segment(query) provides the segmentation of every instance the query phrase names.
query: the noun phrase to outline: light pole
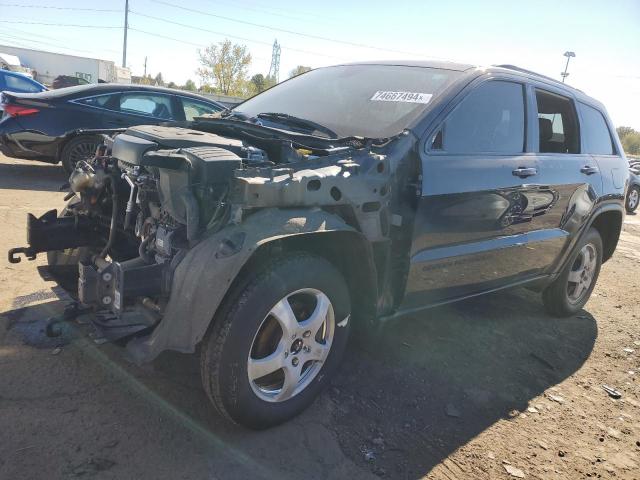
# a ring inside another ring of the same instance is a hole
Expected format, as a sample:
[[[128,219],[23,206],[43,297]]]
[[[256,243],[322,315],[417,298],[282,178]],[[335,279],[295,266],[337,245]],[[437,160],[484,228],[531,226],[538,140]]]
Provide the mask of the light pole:
[[[128,20],[128,16],[129,10],[128,8],[129,0],[125,0],[125,7],[124,28],[123,51],[122,67],[126,69],[127,49],[127,42]]]
[[[567,59],[564,72],[561,73],[562,79],[562,81],[564,84],[566,77],[570,74],[567,72],[570,59],[571,58],[576,56],[574,52],[570,51],[565,51],[564,56],[568,58]]]

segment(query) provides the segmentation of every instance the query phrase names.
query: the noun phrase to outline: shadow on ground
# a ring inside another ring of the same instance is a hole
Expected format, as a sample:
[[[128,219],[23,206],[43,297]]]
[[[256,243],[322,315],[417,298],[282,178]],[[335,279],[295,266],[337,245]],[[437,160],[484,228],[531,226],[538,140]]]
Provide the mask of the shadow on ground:
[[[179,450],[183,435],[204,438],[219,452],[221,447],[230,457],[228,469],[250,464],[253,477],[272,477],[276,472],[280,478],[326,478],[333,467],[331,462],[344,454],[360,467],[363,476],[369,473],[394,478],[420,478],[455,450],[501,419],[510,419],[516,412],[526,410],[530,400],[577,371],[590,354],[597,335],[596,321],[587,312],[561,321],[545,314],[538,295],[526,290],[516,290],[491,295],[431,310],[388,326],[375,348],[353,346],[349,349],[342,369],[330,388],[302,415],[285,425],[263,432],[252,432],[230,425],[213,412],[201,387],[197,359],[193,356],[170,353],[163,354],[151,368],[140,368],[127,364],[116,347],[97,347],[81,337],[74,341],[84,354],[117,379],[114,388],[127,390],[143,400],[155,415],[170,418],[182,427],[171,442]],[[3,314],[15,328],[30,308],[51,312],[51,303]]]
[[[60,186],[68,181],[68,176],[64,171],[61,166],[37,162],[32,162],[24,161],[24,163],[0,163],[0,189],[33,190],[56,192],[59,191]]]

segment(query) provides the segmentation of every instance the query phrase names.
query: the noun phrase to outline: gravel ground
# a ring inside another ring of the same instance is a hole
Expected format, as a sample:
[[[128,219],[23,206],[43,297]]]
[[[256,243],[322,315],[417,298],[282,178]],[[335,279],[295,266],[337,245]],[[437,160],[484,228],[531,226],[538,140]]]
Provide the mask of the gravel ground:
[[[143,369],[127,363],[116,346],[96,344],[78,329],[68,330],[60,339],[47,339],[41,330],[44,320],[62,309],[67,298],[53,283],[42,280],[35,270],[45,259],[10,266],[4,258],[0,267],[0,455],[0,479],[82,478],[115,479],[375,478],[430,479],[538,478],[551,479],[598,478],[640,479],[640,308],[636,299],[640,269],[640,221],[628,216],[617,254],[603,268],[595,293],[583,312],[563,321],[547,316],[537,295],[522,288],[436,309],[391,326],[377,348],[351,347],[338,378],[310,409],[286,425],[259,433],[227,424],[210,407],[199,383],[198,365],[195,357],[169,353]],[[63,194],[56,191],[65,178],[60,167],[0,158],[0,251],[25,244],[25,215],[63,206]],[[622,392],[622,399],[613,399],[601,388],[604,383]]]

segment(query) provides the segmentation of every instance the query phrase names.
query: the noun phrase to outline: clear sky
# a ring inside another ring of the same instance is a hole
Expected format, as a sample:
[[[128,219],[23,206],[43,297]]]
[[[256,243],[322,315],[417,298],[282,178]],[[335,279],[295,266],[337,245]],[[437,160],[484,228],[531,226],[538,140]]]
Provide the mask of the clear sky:
[[[616,125],[628,125],[640,131],[640,0],[590,0],[470,1],[394,0],[302,2],[295,0],[130,0],[129,35],[127,64],[135,75],[142,75],[145,55],[148,59],[147,71],[153,75],[161,71],[165,80],[183,84],[189,77],[196,80],[197,48],[226,39],[246,45],[254,57],[249,73],[268,73],[272,44],[276,37],[282,46],[280,78],[285,79],[291,69],[300,64],[315,67],[357,60],[438,58],[483,65],[510,63],[556,78],[564,68],[564,52],[569,49],[577,54],[570,64],[567,82],[605,103]],[[81,0],[0,0],[0,43],[121,61],[124,0],[85,1]],[[111,27],[116,28],[85,28],[78,26],[47,26],[24,22],[36,22]],[[81,8],[110,10],[106,11],[78,10]]]

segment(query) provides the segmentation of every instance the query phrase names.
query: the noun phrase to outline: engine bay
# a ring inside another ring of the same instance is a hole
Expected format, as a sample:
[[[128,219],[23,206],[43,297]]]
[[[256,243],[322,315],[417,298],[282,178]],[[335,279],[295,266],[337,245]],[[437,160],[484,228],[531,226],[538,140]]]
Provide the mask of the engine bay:
[[[77,270],[72,273],[77,281],[77,297],[81,304],[91,307],[95,313],[95,323],[101,334],[112,341],[151,329],[160,322],[171,292],[173,273],[188,251],[201,241],[230,225],[240,225],[255,212],[266,209],[309,208],[331,211],[372,242],[383,241],[388,237],[392,216],[389,212],[391,182],[390,166],[386,155],[375,153],[371,145],[358,144],[317,147],[297,144],[286,139],[225,131],[225,135],[192,129],[164,126],[138,126],[106,138],[92,159],[79,162],[69,179],[69,204],[61,216],[52,210],[40,218],[30,217],[28,227],[30,247],[11,250],[10,261],[20,261],[14,254],[23,253],[31,259],[39,252],[60,252],[71,248],[80,253]],[[233,255],[235,246],[232,241],[222,245],[216,255]],[[50,271],[55,272],[57,264],[50,261]]]

